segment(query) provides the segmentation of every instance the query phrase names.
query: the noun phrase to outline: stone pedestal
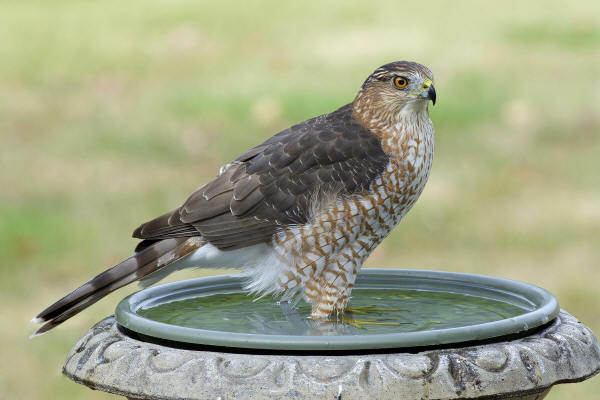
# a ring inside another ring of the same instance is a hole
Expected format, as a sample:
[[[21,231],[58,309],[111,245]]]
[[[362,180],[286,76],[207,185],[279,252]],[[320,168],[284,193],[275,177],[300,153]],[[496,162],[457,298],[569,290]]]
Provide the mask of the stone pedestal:
[[[217,352],[212,349],[180,349],[133,339],[120,330],[112,316],[102,320],[80,339],[67,357],[63,371],[71,379],[86,386],[135,399],[205,399],[218,400],[249,399],[321,399],[341,400],[364,399],[374,400],[449,399],[514,399],[531,400],[544,398],[554,384],[583,381],[600,371],[600,347],[593,333],[567,312],[561,311],[558,317],[548,326],[529,336],[507,341],[499,341],[469,346],[451,346],[413,352],[397,352],[303,355]]]

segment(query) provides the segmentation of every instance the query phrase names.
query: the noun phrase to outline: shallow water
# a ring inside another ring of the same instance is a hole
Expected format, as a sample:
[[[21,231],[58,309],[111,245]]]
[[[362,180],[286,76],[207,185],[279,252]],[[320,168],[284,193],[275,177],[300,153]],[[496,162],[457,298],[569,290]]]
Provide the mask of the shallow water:
[[[361,335],[435,330],[480,324],[516,316],[528,311],[511,304],[486,298],[454,293],[415,290],[377,289],[355,289],[352,294],[351,304],[356,312],[342,316],[342,321],[313,321],[308,318],[310,314],[310,306],[302,301],[295,309],[286,303],[275,302],[270,295],[260,299],[241,293],[224,293],[197,297],[161,304],[151,308],[137,310],[138,314],[146,318],[170,324],[199,329],[218,331],[245,333],[303,335]]]

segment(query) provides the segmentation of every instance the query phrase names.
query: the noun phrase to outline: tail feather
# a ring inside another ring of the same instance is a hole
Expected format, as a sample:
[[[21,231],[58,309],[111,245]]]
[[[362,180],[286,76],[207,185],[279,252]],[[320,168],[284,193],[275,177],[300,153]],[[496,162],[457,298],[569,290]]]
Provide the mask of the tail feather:
[[[96,302],[111,292],[158,270],[182,258],[203,245],[202,239],[197,237],[189,238],[174,238],[162,240],[151,244],[142,250],[118,264],[93,278],[47,308],[35,317],[32,322],[44,323],[31,337],[43,334]]]

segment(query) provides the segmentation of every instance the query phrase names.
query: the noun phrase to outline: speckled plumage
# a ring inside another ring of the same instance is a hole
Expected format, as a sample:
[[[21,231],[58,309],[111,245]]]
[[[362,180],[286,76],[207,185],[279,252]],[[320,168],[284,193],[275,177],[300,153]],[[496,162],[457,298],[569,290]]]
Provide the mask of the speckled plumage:
[[[431,72],[419,63],[397,62],[380,67],[368,77],[353,102],[333,112],[297,124],[277,134],[221,168],[217,177],[193,193],[181,207],[141,225],[133,235],[143,240],[136,249],[138,253],[93,279],[39,314],[36,321],[50,321],[39,330],[46,331],[97,300],[109,291],[135,280],[143,279],[151,283],[176,269],[197,266],[239,267],[248,280],[247,288],[253,292],[281,294],[285,299],[301,295],[312,304],[312,317],[317,318],[343,311],[347,306],[355,279],[361,266],[371,252],[391,231],[414,204],[424,187],[430,172],[433,154],[433,126],[428,115],[427,102],[435,99]]]
[[[323,317],[346,308],[354,282],[360,267],[373,250],[390,232],[413,205],[421,193],[429,175],[433,154],[433,127],[428,118],[412,114],[399,122],[399,129],[379,130],[386,153],[390,156],[385,169],[371,182],[368,190],[350,195],[332,197],[323,204],[307,224],[291,227],[281,232],[275,240],[275,249],[285,265],[291,266],[281,273],[275,290],[291,290],[303,287],[303,293],[313,304],[313,317]]]

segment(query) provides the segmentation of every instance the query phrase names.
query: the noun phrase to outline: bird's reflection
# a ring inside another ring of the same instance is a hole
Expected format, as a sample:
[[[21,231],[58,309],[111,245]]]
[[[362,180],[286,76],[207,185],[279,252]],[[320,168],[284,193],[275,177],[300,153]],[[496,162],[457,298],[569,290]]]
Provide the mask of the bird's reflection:
[[[248,319],[256,330],[256,333],[279,335],[316,336],[349,335],[359,335],[358,328],[349,323],[351,320],[347,314],[343,320],[314,320],[300,315],[299,310],[287,301],[281,301],[279,304],[285,320],[270,320],[261,315],[255,313],[249,316]]]

